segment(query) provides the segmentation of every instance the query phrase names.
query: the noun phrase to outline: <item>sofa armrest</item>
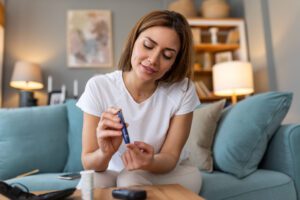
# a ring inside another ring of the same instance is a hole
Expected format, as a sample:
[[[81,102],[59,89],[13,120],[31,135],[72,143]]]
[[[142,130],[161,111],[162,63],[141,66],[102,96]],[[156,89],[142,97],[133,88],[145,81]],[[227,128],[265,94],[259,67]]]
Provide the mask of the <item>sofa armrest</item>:
[[[286,174],[290,176],[294,181],[298,196],[300,195],[300,155],[299,157],[300,151],[300,124],[291,124],[287,125],[283,125],[279,128],[270,142],[267,150],[261,165],[262,168],[267,169],[278,171]]]

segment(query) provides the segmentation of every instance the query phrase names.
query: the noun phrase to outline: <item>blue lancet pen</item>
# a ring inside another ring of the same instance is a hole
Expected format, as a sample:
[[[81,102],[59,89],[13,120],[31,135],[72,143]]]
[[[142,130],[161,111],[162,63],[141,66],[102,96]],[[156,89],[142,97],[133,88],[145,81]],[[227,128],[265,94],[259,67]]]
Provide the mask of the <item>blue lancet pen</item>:
[[[121,121],[121,123],[123,126],[121,130],[122,132],[122,136],[124,140],[125,144],[129,144],[130,143],[130,139],[128,133],[125,121],[121,110],[117,112],[117,114]]]

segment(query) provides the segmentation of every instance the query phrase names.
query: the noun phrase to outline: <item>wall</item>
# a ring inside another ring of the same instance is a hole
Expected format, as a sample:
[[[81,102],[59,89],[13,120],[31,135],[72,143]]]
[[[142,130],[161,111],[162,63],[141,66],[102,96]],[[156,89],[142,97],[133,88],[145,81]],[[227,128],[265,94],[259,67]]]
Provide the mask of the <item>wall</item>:
[[[245,15],[247,28],[249,56],[254,69],[254,76],[255,92],[259,92],[268,91],[270,86],[269,85],[269,75],[267,56],[266,42],[265,33],[264,35],[265,30],[264,19],[262,9],[261,0],[254,0],[250,1],[244,0],[245,11]]]
[[[300,97],[299,78],[300,70],[299,66],[300,58],[298,55],[300,51],[300,44],[299,40],[300,30],[300,1],[294,0],[288,0],[284,1],[278,0],[254,0],[250,1],[244,0],[246,17],[248,26],[248,34],[250,36],[250,53],[251,59],[255,64],[256,69],[261,72],[262,76],[257,77],[256,83],[262,91],[266,89],[284,91],[290,91],[294,93],[294,99],[290,110],[285,120],[286,123],[295,123],[300,121],[300,109],[299,105]],[[265,80],[266,74],[268,78]]]
[[[288,122],[300,122],[300,108],[299,104],[300,100],[300,86],[299,88],[300,81],[299,77],[300,73],[299,62],[300,64],[300,58],[299,54],[300,50],[300,44],[299,40],[300,32],[300,0],[287,0],[283,1],[277,0],[268,0],[270,19],[270,27],[272,34],[272,44],[271,48],[273,49],[274,59],[274,68],[276,73],[274,73],[276,82],[277,89],[281,91],[291,91],[294,93],[294,97],[292,106],[288,116],[286,120]],[[278,13],[282,13],[279,16]]]
[[[66,64],[66,14],[68,10],[83,9],[109,9],[112,13],[114,62],[114,66],[116,66],[123,45],[128,33],[138,19],[147,12],[157,9],[165,9],[172,0],[20,0],[10,0],[6,2],[6,19],[7,24],[5,32],[4,66],[3,73],[3,107],[16,107],[18,104],[18,90],[9,87],[9,83],[15,61],[26,60],[39,63],[42,68],[44,83],[46,84],[48,75],[52,75],[54,84],[53,88],[59,90],[62,84],[66,85],[69,96],[73,91],[73,79],[79,80],[79,94],[83,92],[86,81],[95,74],[100,73],[106,73],[115,70],[116,67],[108,69],[80,69],[68,68]],[[232,5],[231,16],[238,17],[243,15],[243,4],[238,0],[229,0],[228,2]],[[47,104],[46,85],[44,89],[35,93],[39,100],[40,105]],[[201,4],[201,0],[195,0],[196,9],[199,10]]]
[[[95,74],[100,73],[105,73],[113,70],[116,68],[106,69],[78,69],[68,68],[66,64],[66,14],[68,10],[83,9],[108,9],[112,11],[113,38],[114,64],[116,65],[125,39],[128,33],[138,19],[150,10],[159,9],[165,6],[164,1],[156,0],[83,0],[55,0],[55,2],[51,0],[9,0],[6,4],[6,14],[7,22],[5,43],[6,41],[4,60],[4,102],[3,107],[14,107],[18,105],[18,95],[17,90],[8,87],[14,64],[17,60],[28,60],[34,62],[40,63],[43,71],[44,84],[50,74],[53,78],[53,89],[60,89],[61,85],[65,84],[68,92],[72,94],[73,80],[76,79],[79,81],[79,93],[83,92],[86,81]],[[46,104],[46,89],[36,93],[40,101],[39,104]]]

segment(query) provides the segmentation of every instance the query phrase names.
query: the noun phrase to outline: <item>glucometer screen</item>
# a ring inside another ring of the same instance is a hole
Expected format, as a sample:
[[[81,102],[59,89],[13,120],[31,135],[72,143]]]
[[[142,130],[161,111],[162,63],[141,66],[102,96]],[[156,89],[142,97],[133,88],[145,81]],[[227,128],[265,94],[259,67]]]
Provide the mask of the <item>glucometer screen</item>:
[[[130,139],[128,133],[125,121],[121,110],[117,113],[121,121],[121,123],[123,126],[121,130],[122,132],[122,136],[124,140],[125,144],[126,144],[130,143]]]

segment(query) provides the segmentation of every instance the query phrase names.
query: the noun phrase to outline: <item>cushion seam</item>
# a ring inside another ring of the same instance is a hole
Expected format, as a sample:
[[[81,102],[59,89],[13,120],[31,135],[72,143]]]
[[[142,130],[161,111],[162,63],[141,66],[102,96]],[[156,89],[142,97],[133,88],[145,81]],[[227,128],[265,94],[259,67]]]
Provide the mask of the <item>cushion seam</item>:
[[[270,187],[267,187],[254,190],[248,191],[243,193],[237,194],[236,195],[227,197],[222,200],[225,200],[231,198],[240,196],[241,195],[250,193],[264,190],[268,189],[272,189],[280,187],[287,185],[290,185],[288,184],[293,183],[293,181],[291,178],[289,182],[288,180],[288,182],[283,184]],[[293,187],[294,189],[296,188],[294,187]]]

